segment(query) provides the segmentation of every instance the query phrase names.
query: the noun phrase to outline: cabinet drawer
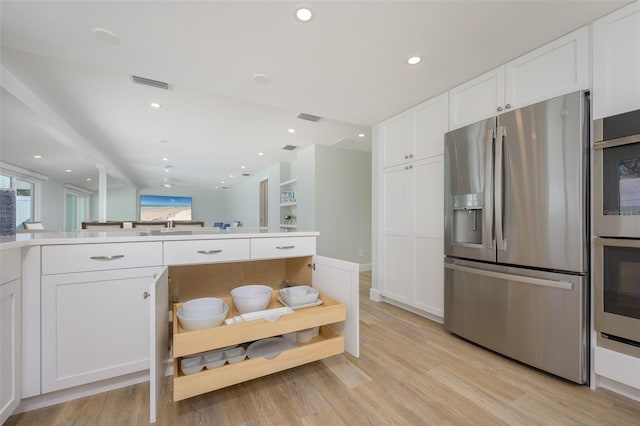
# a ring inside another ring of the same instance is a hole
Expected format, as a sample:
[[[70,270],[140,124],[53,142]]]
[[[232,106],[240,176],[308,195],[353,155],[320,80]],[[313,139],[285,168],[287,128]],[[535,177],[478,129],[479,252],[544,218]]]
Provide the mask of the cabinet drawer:
[[[251,259],[266,259],[275,258],[294,257],[314,255],[316,251],[316,237],[284,237],[280,238],[257,238],[251,240]]]
[[[21,277],[21,249],[11,249],[0,251],[0,284],[7,283]]]
[[[130,268],[154,266],[162,265],[162,242],[134,242],[128,243],[82,244],[74,245],[44,246],[42,250],[42,274],[50,274],[80,272]]]
[[[250,239],[238,239],[220,240],[216,240],[169,241],[164,243],[164,265],[171,265],[200,264],[207,263],[250,260]]]
[[[344,337],[328,326],[320,327],[320,334],[308,343],[298,343],[297,347],[282,352],[276,357],[272,359],[259,358],[247,359],[236,364],[230,364],[211,370],[205,369],[198,373],[185,376],[180,372],[178,357],[174,359],[174,379],[173,383],[174,393],[173,401],[178,401],[204,393],[284,370],[339,354],[344,352]]]

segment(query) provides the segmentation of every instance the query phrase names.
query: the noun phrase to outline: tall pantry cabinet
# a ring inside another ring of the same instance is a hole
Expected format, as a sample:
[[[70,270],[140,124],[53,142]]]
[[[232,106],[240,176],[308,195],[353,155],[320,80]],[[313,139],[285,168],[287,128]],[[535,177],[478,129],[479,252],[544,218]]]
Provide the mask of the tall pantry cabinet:
[[[440,321],[443,316],[443,175],[444,134],[448,129],[448,97],[445,93],[377,125],[378,173],[378,270],[379,283],[374,291],[374,298],[404,305],[416,309],[427,316]]]

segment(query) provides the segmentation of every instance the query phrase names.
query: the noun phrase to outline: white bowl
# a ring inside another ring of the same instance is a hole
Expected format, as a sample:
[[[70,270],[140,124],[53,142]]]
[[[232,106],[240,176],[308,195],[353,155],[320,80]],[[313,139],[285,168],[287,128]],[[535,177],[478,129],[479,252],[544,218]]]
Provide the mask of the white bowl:
[[[215,315],[203,318],[192,318],[184,316],[183,309],[180,309],[177,314],[180,323],[184,329],[188,331],[199,330],[209,328],[216,327],[222,324],[227,317],[229,306],[223,303],[223,311]]]
[[[235,306],[241,314],[263,310],[269,305],[273,291],[271,287],[264,285],[247,285],[235,288],[230,292]]]
[[[185,358],[181,359],[181,369],[185,375],[193,374],[200,371],[204,368],[203,357],[201,356]]]
[[[318,298],[319,292],[317,289],[311,287],[305,286],[297,286],[293,287],[288,287],[280,290],[280,295],[282,299],[287,305],[292,306],[297,306],[316,302]]]
[[[198,298],[190,300],[184,303],[182,307],[183,316],[193,319],[203,319],[212,317],[221,314],[224,309],[224,302],[221,298],[207,297],[205,298]]]

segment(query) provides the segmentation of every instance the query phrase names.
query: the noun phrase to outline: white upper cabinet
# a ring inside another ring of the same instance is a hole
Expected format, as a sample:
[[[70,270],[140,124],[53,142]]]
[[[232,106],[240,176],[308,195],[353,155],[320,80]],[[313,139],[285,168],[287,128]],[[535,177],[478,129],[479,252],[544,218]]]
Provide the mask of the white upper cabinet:
[[[381,167],[384,168],[444,154],[443,135],[448,129],[448,95],[445,93],[422,103],[384,122],[380,123],[379,128],[381,156]]]
[[[504,92],[505,88],[504,81],[504,67],[502,66],[464,83],[450,90],[449,95],[449,112],[450,128],[453,129],[472,123],[476,122],[494,115],[503,110],[504,102]]]
[[[587,26],[545,45],[506,64],[505,69],[506,77],[505,108],[518,108],[551,98],[580,90],[585,90],[589,88],[589,30]]]
[[[411,111],[413,115],[414,137],[413,155],[415,160],[433,157],[444,154],[444,140],[443,135],[448,129],[448,96],[446,93],[431,99],[413,108]]]
[[[455,129],[510,110],[579,90],[589,89],[589,37],[588,26],[553,41],[510,62],[450,90],[449,94],[450,100],[450,128]]]
[[[379,129],[382,167],[386,167],[408,162],[412,143],[412,126],[413,118],[410,113],[406,112],[394,117],[380,124]]]
[[[593,118],[597,119],[639,109],[640,109],[640,2],[636,1],[598,20],[593,23],[593,88],[592,92],[593,106]]]

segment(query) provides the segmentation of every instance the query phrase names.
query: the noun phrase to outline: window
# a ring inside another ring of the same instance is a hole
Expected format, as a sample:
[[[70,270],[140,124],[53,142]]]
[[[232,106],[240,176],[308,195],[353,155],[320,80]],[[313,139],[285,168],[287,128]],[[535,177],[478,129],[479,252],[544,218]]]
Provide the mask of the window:
[[[91,193],[71,185],[65,185],[64,189],[65,193],[64,230],[67,232],[72,232],[82,228],[82,222],[89,221],[90,211],[90,199]]]
[[[5,189],[14,189],[16,192],[16,229],[23,223],[22,222],[35,220],[35,183],[7,174],[0,174],[0,188]]]

